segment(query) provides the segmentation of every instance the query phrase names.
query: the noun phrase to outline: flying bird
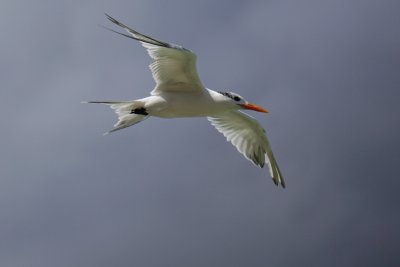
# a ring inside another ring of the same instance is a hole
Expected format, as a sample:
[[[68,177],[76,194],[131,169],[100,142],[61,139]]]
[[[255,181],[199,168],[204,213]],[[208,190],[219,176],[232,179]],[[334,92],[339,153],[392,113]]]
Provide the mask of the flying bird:
[[[178,45],[161,41],[138,32],[118,21],[107,14],[105,14],[110,21],[126,30],[128,34],[123,33],[107,28],[109,30],[129,38],[139,41],[154,61],[149,66],[156,84],[155,88],[151,91],[150,96],[140,99],[129,101],[90,101],[84,103],[99,103],[108,105],[117,113],[118,121],[108,133],[114,132],[138,123],[152,116],[164,118],[191,117],[207,117],[211,124],[230,141],[245,158],[262,168],[267,163],[274,184],[285,187],[285,183],[264,130],[254,118],[242,112],[242,110],[251,110],[264,113],[269,112],[260,106],[250,103],[241,96],[233,92],[215,91],[204,87],[198,75],[196,67],[196,55],[190,50]]]

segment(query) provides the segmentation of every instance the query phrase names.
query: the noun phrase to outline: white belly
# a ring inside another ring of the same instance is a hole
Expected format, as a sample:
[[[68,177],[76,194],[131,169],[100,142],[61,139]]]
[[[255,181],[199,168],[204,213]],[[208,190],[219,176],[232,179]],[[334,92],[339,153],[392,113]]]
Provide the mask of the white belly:
[[[217,101],[210,94],[196,93],[180,93],[169,92],[159,96],[151,96],[141,100],[146,103],[145,106],[147,112],[152,116],[165,118],[184,117],[199,117],[212,116],[226,111],[232,109],[232,107],[228,106],[224,103]]]

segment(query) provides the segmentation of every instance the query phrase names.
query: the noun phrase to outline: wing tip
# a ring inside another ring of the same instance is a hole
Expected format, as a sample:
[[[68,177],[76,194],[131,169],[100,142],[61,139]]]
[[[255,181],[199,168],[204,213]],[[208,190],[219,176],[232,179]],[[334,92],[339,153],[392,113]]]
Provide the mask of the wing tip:
[[[280,173],[280,170],[278,173],[278,176],[272,176],[272,181],[273,181],[275,185],[279,187],[279,184],[282,188],[286,188],[286,184],[283,178]]]
[[[281,178],[274,178],[276,177],[272,178],[273,183],[278,187],[279,187],[279,184],[284,190],[286,187],[286,185],[283,179]]]
[[[115,19],[110,15],[106,13],[103,14],[105,15],[107,19],[116,24],[120,24],[118,23],[120,22]]]

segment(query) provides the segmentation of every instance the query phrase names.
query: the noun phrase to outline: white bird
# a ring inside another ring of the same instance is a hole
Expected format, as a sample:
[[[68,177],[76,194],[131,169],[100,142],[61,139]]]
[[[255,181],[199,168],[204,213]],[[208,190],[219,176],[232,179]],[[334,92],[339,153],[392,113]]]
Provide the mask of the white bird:
[[[264,129],[260,125],[254,118],[240,111],[244,109],[267,113],[266,109],[250,103],[236,93],[210,90],[204,87],[199,78],[196,67],[196,55],[191,51],[181,46],[161,41],[135,31],[117,20],[106,14],[109,20],[127,31],[129,35],[108,29],[119,34],[139,41],[146,49],[153,61],[149,66],[156,84],[149,97],[130,101],[90,101],[84,103],[100,103],[109,105],[118,114],[118,121],[109,133],[131,126],[140,122],[151,116],[165,118],[188,117],[206,117],[216,129],[220,132],[249,160],[262,168],[266,162],[269,167],[270,174],[274,183],[285,188],[285,183],[272,151]]]

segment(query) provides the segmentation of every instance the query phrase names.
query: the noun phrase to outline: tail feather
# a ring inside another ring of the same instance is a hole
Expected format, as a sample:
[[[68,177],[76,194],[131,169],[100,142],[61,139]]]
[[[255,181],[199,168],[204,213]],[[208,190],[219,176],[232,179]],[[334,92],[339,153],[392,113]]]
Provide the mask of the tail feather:
[[[118,119],[119,119],[117,123],[114,126],[114,128],[103,134],[106,135],[116,131],[123,129],[136,124],[148,118],[148,116],[142,115],[130,114],[132,115],[119,116]]]
[[[144,103],[143,102],[134,100],[135,101],[94,101],[82,102],[85,103],[95,103],[104,104],[108,105],[114,110],[118,117],[118,122],[114,126],[114,128],[109,131],[105,133],[105,135],[114,132],[128,127],[138,123],[144,120],[149,117],[147,115],[133,114],[132,110],[143,107]]]

